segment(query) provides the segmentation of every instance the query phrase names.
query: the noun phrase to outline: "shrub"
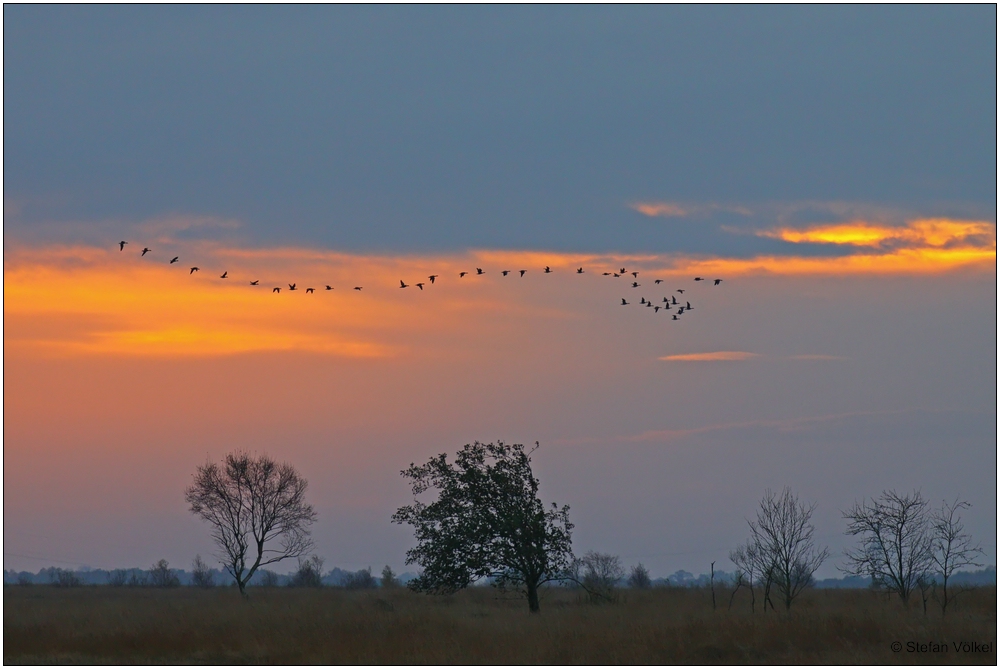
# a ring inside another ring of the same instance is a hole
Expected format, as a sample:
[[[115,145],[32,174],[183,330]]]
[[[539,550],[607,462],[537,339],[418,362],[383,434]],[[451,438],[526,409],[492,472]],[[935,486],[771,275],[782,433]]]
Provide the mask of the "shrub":
[[[318,556],[314,555],[305,560],[300,559],[298,569],[292,576],[289,582],[289,587],[312,587],[317,588],[322,586],[322,571],[324,560]]]
[[[632,567],[627,583],[629,587],[635,589],[647,589],[651,587],[651,580],[648,571],[642,563],[640,563]]]
[[[348,575],[343,582],[343,587],[350,590],[377,588],[378,584],[376,580],[371,573],[371,569],[367,568]]]
[[[200,555],[196,555],[192,565],[192,586],[205,588],[214,586],[214,576],[202,559]]]
[[[180,583],[179,579],[174,570],[170,569],[168,561],[163,558],[152,566],[148,573],[148,583],[153,587],[167,588],[178,587]]]

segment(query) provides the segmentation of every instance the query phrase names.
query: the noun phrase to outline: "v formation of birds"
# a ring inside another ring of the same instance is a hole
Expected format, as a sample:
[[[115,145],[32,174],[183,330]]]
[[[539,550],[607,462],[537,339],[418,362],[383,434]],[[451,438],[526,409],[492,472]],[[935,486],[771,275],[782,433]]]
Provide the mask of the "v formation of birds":
[[[676,313],[671,314],[671,320],[679,320],[681,315],[694,309],[690,301],[683,297],[686,289],[678,289],[668,296],[662,297],[662,301],[656,303],[641,296],[637,305],[652,309],[654,314],[662,310],[666,313],[676,308]],[[639,271],[629,271],[623,267],[615,271],[605,271],[600,274],[606,277],[631,279],[628,285],[633,289],[642,287],[638,280]],[[708,279],[699,276],[693,278],[694,282],[710,281],[713,286],[719,286],[724,279]],[[432,287],[441,275],[433,274],[426,277]],[[411,284],[421,291],[427,286],[427,282],[423,281]],[[621,307],[637,304],[623,297],[620,303]],[[297,283],[288,283],[287,291],[298,291]],[[474,276],[486,275],[485,269],[476,267]],[[144,257],[153,250],[144,246],[139,257]],[[470,271],[462,271],[458,273],[460,279],[474,274]],[[554,272],[550,266],[546,266],[540,271],[546,275]],[[229,279],[228,269],[219,274],[219,279]],[[188,268],[191,275],[201,270],[196,265]],[[315,293],[316,287],[305,287],[304,292],[308,294]],[[514,272],[514,270],[501,270],[501,276],[506,277]],[[399,288],[404,289],[412,286],[401,279]],[[528,271],[527,269],[515,270],[522,279]],[[121,252],[129,242],[124,240],[118,243]],[[281,293],[283,286],[272,287],[272,293]],[[179,262],[179,256],[174,256],[167,264],[173,264]],[[578,267],[574,274],[585,274],[584,267]],[[259,280],[252,280],[248,282],[250,286],[259,286]],[[654,287],[663,283],[664,279],[654,279]],[[333,285],[323,284],[326,291],[334,290]],[[354,286],[352,290],[361,291],[363,286]],[[683,298],[678,300],[677,294]]]

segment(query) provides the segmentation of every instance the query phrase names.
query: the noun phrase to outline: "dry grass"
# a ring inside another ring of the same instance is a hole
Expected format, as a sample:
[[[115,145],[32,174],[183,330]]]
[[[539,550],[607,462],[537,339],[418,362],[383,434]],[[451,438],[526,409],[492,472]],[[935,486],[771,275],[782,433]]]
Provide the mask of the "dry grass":
[[[4,587],[4,663],[174,663],[397,664],[754,664],[959,663],[996,664],[996,588],[984,588],[963,595],[945,619],[937,611],[924,616],[918,603],[905,610],[898,602],[867,591],[809,591],[797,602],[790,617],[777,613],[751,615],[748,600],[738,598],[731,612],[726,610],[727,597],[720,597],[720,610],[713,612],[705,590],[669,589],[627,593],[621,603],[601,606],[586,603],[572,591],[547,591],[539,615],[529,615],[525,601],[478,588],[450,597],[433,597],[398,591],[254,589],[248,602],[230,588],[173,590],[92,588]],[[889,645],[894,641],[990,642],[989,653],[893,653]]]

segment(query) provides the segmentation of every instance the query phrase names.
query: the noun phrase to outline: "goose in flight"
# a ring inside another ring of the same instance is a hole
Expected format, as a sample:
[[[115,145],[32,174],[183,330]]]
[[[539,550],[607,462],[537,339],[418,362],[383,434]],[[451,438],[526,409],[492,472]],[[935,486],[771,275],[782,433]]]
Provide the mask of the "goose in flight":
[[[147,247],[144,247],[142,251],[141,256],[143,256],[152,250]]]
[[[460,278],[462,278],[469,273],[465,271],[463,271],[459,273]]]
[[[272,291],[272,293],[280,293],[281,288],[279,287],[274,287]]]
[[[616,278],[620,278],[621,274],[617,273],[613,273],[613,277]]]
[[[520,276],[521,277],[523,278],[527,270],[521,269],[523,270],[519,270]]]
[[[690,302],[686,302],[685,310],[692,310],[693,308],[690,304]]]
[[[714,285],[717,286],[724,280],[720,279],[715,279],[714,281]]]
[[[419,282],[415,284],[422,292],[423,289],[425,284],[421,282]]]
[[[677,296],[672,296],[672,304],[676,305],[677,304],[678,304],[676,297]]]
[[[610,276],[613,274],[610,272],[604,272],[603,271],[602,276]]]
[[[179,258],[180,257],[174,257],[174,258],[170,260],[168,264],[172,264],[178,262]]]
[[[581,274],[585,272],[584,271],[583,267],[579,267],[576,271],[577,274]]]
[[[331,285],[327,285],[326,284],[325,289],[329,291],[334,289]]]
[[[705,280],[701,277],[696,277],[695,276],[694,281],[702,281]]]
[[[200,268],[196,267],[191,267],[190,270],[189,275],[195,273],[193,272],[199,271]]]
[[[633,271],[632,274],[634,278],[637,278],[638,273],[637,271]]]
[[[641,285],[634,281],[632,284],[632,287],[635,288],[640,286]]]
[[[353,289],[357,291],[361,291],[362,289],[362,287],[360,286],[355,286]]]
[[[228,278],[228,271],[224,271],[224,272],[221,276],[220,274],[220,278],[224,279]]]
[[[626,274],[626,268],[622,267],[619,272],[619,273],[623,275]]]
[[[682,294],[686,291],[683,289],[678,289],[676,292],[680,294]]]
[[[677,314],[673,315],[672,320],[679,320],[679,318]]]
[[[255,286],[259,284],[259,280],[255,280],[250,282],[250,285]]]
[[[551,273],[552,271],[550,267],[549,266],[545,266],[544,271],[544,273]]]
[[[658,305],[654,307],[654,313],[658,313],[658,311],[662,308]]]
[[[482,268],[478,268],[477,266],[476,271],[477,275],[480,275],[484,274],[484,270]]]
[[[314,293],[314,288],[310,287],[309,287],[304,291],[308,294],[309,293]]]
[[[646,302],[645,298],[643,297],[642,296],[640,303],[641,304],[645,304]]]
[[[625,298],[622,298],[621,305],[624,306],[629,304],[631,303],[627,302]]]
[[[502,270],[501,274],[505,277],[509,274],[510,270]]]
[[[287,285],[290,287],[288,289],[293,291],[297,289],[296,286],[298,284],[294,283],[292,283]]]
[[[124,245],[128,244],[128,242],[123,240],[119,242],[120,247],[120,251],[123,251],[124,247]]]
[[[430,275],[428,278],[433,286],[433,283],[434,285],[436,278],[439,276],[437,275]]]
[[[663,280],[661,279],[657,279],[653,282],[658,285],[658,284],[662,283]]]
[[[400,280],[400,288],[405,288],[409,286],[402,280]]]

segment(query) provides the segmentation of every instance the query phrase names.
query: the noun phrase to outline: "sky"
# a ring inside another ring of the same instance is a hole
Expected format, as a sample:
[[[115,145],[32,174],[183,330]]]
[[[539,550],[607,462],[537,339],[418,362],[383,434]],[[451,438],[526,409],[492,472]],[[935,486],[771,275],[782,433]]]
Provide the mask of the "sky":
[[[841,511],[886,489],[918,490],[934,504],[960,497],[972,503],[964,522],[996,563],[996,8],[992,6],[730,7],[7,6],[4,16],[4,567],[146,566],[163,557],[179,568],[213,552],[207,529],[188,510],[182,496],[197,466],[240,448],[290,461],[309,481],[317,552],[329,567],[413,569],[402,564],[413,533],[388,519],[410,497],[400,469],[476,440],[542,444],[533,456],[543,499],[571,506],[575,551],[600,550],[649,567],[654,576],[727,564],[765,490],[788,486],[815,509],[816,536],[835,553],[818,575],[835,576],[848,545]],[[682,314],[641,305],[672,295],[693,308]]]

